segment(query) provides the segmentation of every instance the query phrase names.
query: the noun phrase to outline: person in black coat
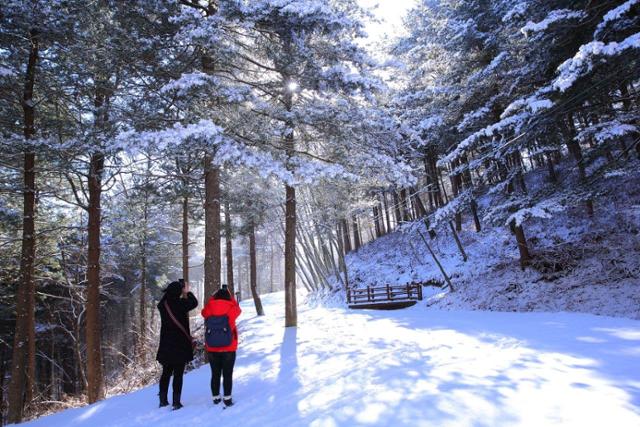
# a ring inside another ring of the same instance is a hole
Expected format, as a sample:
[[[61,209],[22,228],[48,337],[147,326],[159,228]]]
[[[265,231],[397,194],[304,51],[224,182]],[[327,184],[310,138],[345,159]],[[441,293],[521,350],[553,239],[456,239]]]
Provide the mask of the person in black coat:
[[[180,402],[185,365],[193,359],[193,348],[189,325],[188,312],[197,307],[198,302],[194,295],[189,290],[189,285],[182,280],[170,283],[164,291],[164,295],[157,306],[161,317],[160,341],[156,359],[161,364],[163,369],[159,386],[160,407],[168,406],[168,390],[171,377],[173,375],[173,409],[179,409],[183,406]],[[172,318],[171,314],[180,325],[180,328]],[[170,311],[167,310],[167,305]]]

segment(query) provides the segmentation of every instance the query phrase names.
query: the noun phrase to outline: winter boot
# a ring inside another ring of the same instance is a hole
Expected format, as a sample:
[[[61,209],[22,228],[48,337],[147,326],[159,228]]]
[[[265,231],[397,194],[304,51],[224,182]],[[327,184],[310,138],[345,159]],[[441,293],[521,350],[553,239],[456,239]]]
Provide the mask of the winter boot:
[[[222,400],[220,396],[215,396],[217,397],[213,397],[213,403],[216,405],[218,405]]]
[[[177,410],[183,407],[183,406],[181,403],[181,401],[180,394],[178,394],[174,392],[173,395],[173,406],[172,404],[173,410]]]
[[[162,390],[159,394],[159,402],[160,400],[159,406],[160,408],[168,406],[169,404],[166,391],[163,395]]]
[[[233,402],[231,396],[226,396],[223,398],[223,402],[225,406],[225,407],[229,407],[233,405]]]

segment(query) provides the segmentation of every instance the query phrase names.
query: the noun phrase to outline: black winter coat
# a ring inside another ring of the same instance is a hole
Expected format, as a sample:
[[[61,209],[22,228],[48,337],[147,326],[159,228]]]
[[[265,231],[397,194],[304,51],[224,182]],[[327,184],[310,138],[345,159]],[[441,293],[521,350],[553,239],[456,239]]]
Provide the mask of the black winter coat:
[[[190,333],[188,314],[189,311],[197,307],[198,302],[193,293],[189,292],[186,298],[172,298],[167,295],[163,297],[157,306],[160,312],[161,320],[160,342],[156,360],[162,364],[185,364],[193,359],[193,351],[191,343],[188,338],[178,327],[173,321],[167,312],[163,302],[167,301],[170,308],[174,316],[182,325],[185,330]]]

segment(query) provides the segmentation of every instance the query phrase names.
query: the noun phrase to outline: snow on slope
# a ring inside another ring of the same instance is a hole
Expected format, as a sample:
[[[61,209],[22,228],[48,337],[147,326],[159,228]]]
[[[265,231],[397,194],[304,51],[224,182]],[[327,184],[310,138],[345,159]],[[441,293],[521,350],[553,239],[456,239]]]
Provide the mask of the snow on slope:
[[[456,287],[456,293],[441,293],[422,304],[443,309],[487,310],[496,311],[570,311],[640,319],[640,185],[640,172],[612,178],[608,193],[595,200],[596,215],[592,218],[585,217],[583,206],[553,215],[552,219],[532,219],[523,224],[533,258],[532,266],[523,271],[519,268],[518,251],[514,237],[505,226],[491,227],[485,223],[483,231],[476,234],[469,214],[465,213],[463,231],[459,234],[469,259],[466,263],[462,260],[450,231],[444,228],[438,229],[438,238],[430,242]],[[443,280],[420,237],[414,233],[392,233],[364,246],[358,252],[347,255],[350,284],[355,287],[368,285],[405,284],[414,281]],[[487,196],[479,202],[485,207],[492,201]],[[435,288],[424,288],[433,293]]]
[[[24,424],[28,426],[64,427],[81,426],[240,426],[244,427],[345,426],[577,426],[581,427],[610,425],[628,427],[640,425],[640,321],[580,314],[464,312],[425,310],[419,306],[392,312],[370,311],[351,311],[341,307],[299,306],[299,328],[283,329],[283,293],[264,296],[266,317],[256,318],[250,301],[243,303],[244,314],[239,325],[241,337],[234,383],[235,406],[226,410],[212,406],[209,389],[210,369],[206,366],[186,374],[183,397],[184,408],[178,411],[157,408],[157,385],[127,395],[117,396],[84,408],[72,409]]]

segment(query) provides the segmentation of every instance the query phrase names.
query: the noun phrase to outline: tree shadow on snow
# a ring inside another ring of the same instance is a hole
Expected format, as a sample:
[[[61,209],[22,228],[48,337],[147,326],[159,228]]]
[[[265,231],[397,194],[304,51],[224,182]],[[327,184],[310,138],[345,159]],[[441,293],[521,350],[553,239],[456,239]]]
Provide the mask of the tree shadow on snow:
[[[360,394],[356,389],[350,403],[332,414],[334,424],[382,424],[390,417],[399,425],[439,425],[444,423],[479,426],[530,424],[546,425],[579,422],[596,425],[614,414],[622,421],[633,424],[640,421],[640,382],[635,367],[640,360],[640,328],[628,328],[629,320],[589,316],[542,313],[519,314],[505,313],[424,313],[424,317],[407,316],[411,310],[392,314],[368,312],[356,316],[366,316],[369,336],[365,347],[386,350],[380,352],[374,368],[358,367],[360,371],[369,371],[367,376],[350,374],[354,382],[360,381]],[[384,336],[389,321],[395,322],[395,337]]]

